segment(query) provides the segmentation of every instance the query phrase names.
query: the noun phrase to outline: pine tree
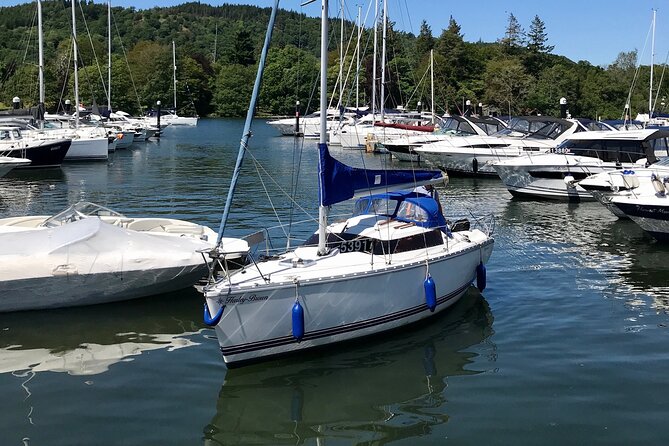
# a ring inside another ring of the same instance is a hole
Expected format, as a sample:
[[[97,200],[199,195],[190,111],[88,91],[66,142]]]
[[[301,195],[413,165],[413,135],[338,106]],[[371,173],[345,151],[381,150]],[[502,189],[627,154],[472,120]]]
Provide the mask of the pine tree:
[[[536,14],[530,26],[530,29],[527,35],[527,46],[528,50],[534,53],[550,53],[555,47],[551,45],[547,45],[547,35],[544,22]]]
[[[498,41],[508,49],[514,49],[523,46],[525,34],[519,22],[513,13],[510,13],[507,27],[505,32],[505,36]]]
[[[425,20],[421,24],[420,31],[417,37],[416,42],[416,49],[419,56],[429,53],[430,50],[434,49],[435,43],[435,39],[432,34],[432,30]]]

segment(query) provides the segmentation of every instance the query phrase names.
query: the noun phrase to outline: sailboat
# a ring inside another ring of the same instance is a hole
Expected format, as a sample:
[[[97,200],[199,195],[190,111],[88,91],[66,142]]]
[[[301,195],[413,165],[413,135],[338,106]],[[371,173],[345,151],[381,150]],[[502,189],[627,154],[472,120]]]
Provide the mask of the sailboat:
[[[176,70],[177,72],[176,57],[175,42],[172,40],[173,70],[173,81],[174,103],[173,109],[159,110],[158,111],[154,110],[150,111],[148,117],[148,122],[153,126],[157,126],[158,122],[158,114],[160,114],[160,120],[161,126],[170,125],[181,125],[196,126],[199,118],[197,116],[191,117],[179,116],[177,113],[177,85]]]
[[[465,220],[454,226],[446,222],[436,199],[413,190],[418,185],[443,183],[448,179],[441,171],[395,170],[371,170],[347,166],[330,155],[326,142],[326,114],[322,115],[319,149],[319,229],[301,246],[288,249],[276,255],[253,258],[241,269],[232,270],[225,265],[227,257],[235,255],[234,246],[227,248],[222,239],[248,142],[253,114],[278,4],[275,0],[269,23],[237,160],[218,233],[217,246],[209,254],[212,260],[207,284],[202,289],[205,298],[204,321],[215,328],[224,362],[230,367],[275,356],[321,347],[383,332],[421,321],[445,310],[459,300],[475,280],[480,290],[486,287],[485,265],[492,253],[494,242],[489,225],[479,228]],[[355,213],[345,221],[328,225],[328,206],[357,197]],[[327,73],[328,0],[322,0],[321,73]],[[327,78],[321,75],[321,110],[326,109]]]
[[[38,129],[26,129],[22,134],[24,140],[35,141],[57,142],[61,145],[63,140],[70,140],[70,144],[65,156],[65,160],[74,161],[104,161],[108,159],[108,152],[109,140],[104,130],[90,126],[80,126],[79,113],[78,58],[78,53],[76,29],[75,2],[72,2],[72,34],[74,71],[73,69],[75,99],[74,128],[69,128],[73,116],[50,115],[42,112]],[[39,51],[39,109],[44,110],[45,97],[43,51],[43,34],[41,0],[37,0]]]

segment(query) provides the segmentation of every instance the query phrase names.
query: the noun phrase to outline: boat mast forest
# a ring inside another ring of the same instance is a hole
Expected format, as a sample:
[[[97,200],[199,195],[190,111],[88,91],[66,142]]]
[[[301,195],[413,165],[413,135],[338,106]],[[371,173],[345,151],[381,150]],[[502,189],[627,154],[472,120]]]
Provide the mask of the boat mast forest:
[[[178,113],[189,116],[244,116],[251,90],[270,8],[240,5],[212,6],[196,2],[144,10],[112,6],[112,35],[109,39],[106,2],[84,1],[76,5],[79,42],[79,72],[81,101],[86,105],[106,103],[104,76],[108,44],[112,45],[111,66],[114,85],[114,108],[137,114],[155,106],[157,99],[167,105],[177,93]],[[637,66],[637,52],[622,53],[607,67],[594,66],[585,60],[576,62],[552,53],[548,32],[541,18],[535,17],[525,34],[513,13],[499,21],[508,21],[507,32],[495,42],[467,42],[456,18],[451,17],[446,30],[432,30],[424,20],[417,35],[396,30],[391,18],[387,26],[388,57],[385,84],[386,106],[416,107],[418,102],[431,105],[429,82],[420,82],[430,63],[430,51],[434,52],[434,101],[437,114],[462,114],[466,100],[482,104],[501,113],[559,115],[559,98],[566,97],[572,117],[621,118]],[[269,52],[265,78],[258,102],[259,115],[292,115],[299,100],[302,114],[317,110],[319,18],[284,10],[278,12],[274,43]],[[0,7],[0,107],[8,108],[17,95],[27,107],[39,103],[35,1],[11,7]],[[42,2],[44,19],[45,101],[47,111],[57,110],[64,100],[73,97],[70,1],[46,0]],[[329,49],[328,85],[337,85],[341,53],[345,69],[356,66],[357,52],[339,48],[357,40],[357,17],[346,17],[342,26],[332,26]],[[359,83],[360,104],[369,103],[372,95],[373,69],[372,35],[375,29],[362,26]],[[631,114],[648,111],[648,91],[640,87],[630,95]],[[331,93],[335,105],[343,94],[343,104],[355,104],[356,82],[351,82]],[[172,40],[176,44],[180,79],[175,92],[172,83]],[[636,85],[648,85],[651,71],[649,65],[640,67]],[[333,25],[341,19],[332,17]]]

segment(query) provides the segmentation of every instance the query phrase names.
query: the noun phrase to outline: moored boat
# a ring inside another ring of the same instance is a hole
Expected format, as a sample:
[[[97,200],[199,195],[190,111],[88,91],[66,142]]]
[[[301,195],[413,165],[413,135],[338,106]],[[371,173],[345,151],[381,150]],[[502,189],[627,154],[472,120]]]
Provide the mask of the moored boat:
[[[220,242],[210,254],[213,260],[207,285],[202,288],[205,299],[205,322],[215,328],[223,358],[229,367],[274,356],[338,343],[391,330],[426,319],[447,309],[461,298],[475,280],[480,289],[485,288],[485,265],[494,249],[490,226],[475,227],[464,221],[451,225],[445,219],[434,197],[410,190],[420,185],[443,183],[447,178],[440,171],[396,170],[372,170],[347,166],[331,156],[326,144],[326,118],[322,115],[319,150],[319,229],[303,245],[256,258],[240,269],[230,271],[222,261],[231,252]],[[278,4],[276,0],[272,12],[238,156],[219,231],[218,238],[223,236],[247,145],[257,95]],[[354,214],[343,222],[328,224],[328,207],[357,197]],[[321,54],[327,53],[327,0],[323,0],[322,17]],[[326,109],[326,78],[321,80],[321,109]],[[327,73],[327,57],[321,57],[321,73]]]

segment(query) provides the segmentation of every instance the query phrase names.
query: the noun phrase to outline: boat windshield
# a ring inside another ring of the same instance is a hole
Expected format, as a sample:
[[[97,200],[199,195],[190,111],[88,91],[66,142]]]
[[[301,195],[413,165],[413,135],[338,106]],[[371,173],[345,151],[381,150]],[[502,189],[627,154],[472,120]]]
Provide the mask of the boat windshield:
[[[582,140],[574,139],[572,140],[567,140],[555,149],[555,153],[569,153],[574,155],[595,158],[608,162],[633,163],[643,158],[648,158],[649,163],[655,161],[653,145],[655,141],[634,140],[592,139]]]
[[[475,135],[477,134],[476,130],[472,127],[470,123],[456,119],[452,117],[444,119],[440,125],[439,134],[456,135]]]
[[[669,166],[669,155],[668,157],[664,157],[659,159],[659,161],[654,165]]]
[[[110,216],[114,217],[125,218],[126,217],[122,214],[105,207],[94,203],[82,201],[70,206],[64,210],[54,215],[43,222],[40,226],[47,227],[51,227],[62,226],[63,224],[91,217],[106,217]]]
[[[505,128],[503,124],[501,122],[497,123],[487,122],[482,122],[484,121],[478,122],[474,121],[474,124],[484,130],[487,135],[491,135],[496,133]]]
[[[373,196],[369,197],[364,197],[359,199],[355,204],[353,212],[353,216],[364,215],[368,215],[370,214],[390,217],[394,215],[398,205],[398,201],[396,199],[392,199],[386,196]]]
[[[542,139],[555,139],[566,130],[562,123],[547,119],[529,119],[521,117],[515,117],[509,122],[509,127],[501,130],[493,135],[498,136],[503,136],[522,137]]]

